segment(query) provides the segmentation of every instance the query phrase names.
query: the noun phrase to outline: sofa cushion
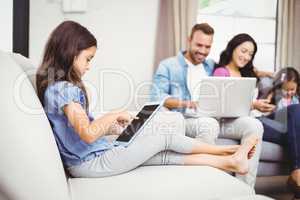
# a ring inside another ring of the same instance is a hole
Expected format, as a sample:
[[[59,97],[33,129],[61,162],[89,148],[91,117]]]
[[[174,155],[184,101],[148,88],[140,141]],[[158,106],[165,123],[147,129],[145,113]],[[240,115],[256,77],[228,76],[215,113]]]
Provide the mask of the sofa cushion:
[[[269,77],[261,77],[258,83],[259,93],[259,94],[258,98],[266,98],[268,94],[268,93],[272,87],[273,85],[273,79]]]
[[[0,90],[1,96],[0,100],[1,110],[0,120],[1,128],[0,151],[0,191],[9,199],[14,199],[31,200],[35,199],[52,200],[68,200],[69,196],[67,184],[62,164],[51,128],[46,116],[43,112],[33,114],[29,108],[23,108],[27,105],[21,103],[23,98],[29,100],[31,105],[42,110],[41,105],[29,80],[23,77],[24,73],[22,69],[17,65],[9,54],[0,52]]]
[[[287,160],[287,156],[285,151],[283,147],[277,144],[269,142],[263,141],[262,150],[260,160],[264,161],[275,162],[288,162]]]
[[[95,200],[104,199],[115,200],[126,199],[137,200],[144,199],[142,200],[162,199],[166,200],[181,199],[197,200],[202,199],[223,199],[238,196],[250,195],[254,194],[254,190],[244,183],[222,171],[211,167],[203,166],[145,166],[117,176],[102,178],[73,178],[69,179],[70,190],[73,200],[84,200],[82,199]]]
[[[29,59],[25,57],[20,54],[16,53],[11,53],[11,56],[13,59],[21,68],[25,73],[25,74],[31,83],[35,90],[36,90],[36,77],[37,65],[32,64],[32,61]]]
[[[262,161],[259,163],[257,176],[273,176],[284,175],[288,175],[289,173],[289,165],[286,163],[272,162]]]

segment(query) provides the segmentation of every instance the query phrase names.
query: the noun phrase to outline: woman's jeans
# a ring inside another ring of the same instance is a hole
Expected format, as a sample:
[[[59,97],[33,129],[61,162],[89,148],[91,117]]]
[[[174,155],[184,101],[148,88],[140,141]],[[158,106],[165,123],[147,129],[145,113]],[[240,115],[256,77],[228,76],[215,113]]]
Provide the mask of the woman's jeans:
[[[300,104],[295,104],[287,107],[285,111],[285,119],[282,118],[282,111],[278,111],[266,117],[258,118],[263,123],[264,129],[263,140],[279,144],[287,147],[288,153],[291,163],[292,170],[299,169],[300,167]],[[277,116],[278,114],[281,115],[281,121]]]

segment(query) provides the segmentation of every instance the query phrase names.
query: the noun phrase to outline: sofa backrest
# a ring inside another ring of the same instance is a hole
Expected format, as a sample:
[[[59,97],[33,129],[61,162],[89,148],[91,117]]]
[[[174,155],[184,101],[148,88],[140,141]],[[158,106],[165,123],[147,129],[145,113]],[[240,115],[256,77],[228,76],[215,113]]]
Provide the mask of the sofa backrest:
[[[31,60],[25,57],[20,54],[16,53],[12,53],[10,54],[13,59],[22,69],[26,74],[28,78],[35,90],[36,92],[36,77],[37,65],[34,65]]]
[[[8,199],[17,200],[70,200],[70,197],[63,167],[51,128],[47,118],[38,99],[33,87],[21,68],[8,53],[0,52],[0,91],[1,95],[0,102],[1,109],[0,122],[0,130],[1,135],[0,144],[0,197],[4,197]]]

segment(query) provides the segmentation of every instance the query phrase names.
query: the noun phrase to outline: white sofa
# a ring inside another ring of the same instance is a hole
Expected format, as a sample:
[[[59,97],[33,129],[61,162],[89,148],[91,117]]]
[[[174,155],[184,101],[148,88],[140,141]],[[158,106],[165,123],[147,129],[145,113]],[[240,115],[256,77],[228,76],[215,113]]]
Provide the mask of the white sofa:
[[[162,199],[166,200],[181,199],[197,200],[228,199],[270,199],[266,197],[255,195],[254,190],[230,175],[220,170],[203,166],[152,166],[142,167],[121,175],[104,178],[71,178],[66,176],[50,125],[38,99],[32,83],[35,70],[27,59],[21,56],[0,52],[0,101],[1,109],[0,122],[1,126],[0,153],[0,200],[94,200],[147,199]],[[28,74],[32,75],[29,80]]]

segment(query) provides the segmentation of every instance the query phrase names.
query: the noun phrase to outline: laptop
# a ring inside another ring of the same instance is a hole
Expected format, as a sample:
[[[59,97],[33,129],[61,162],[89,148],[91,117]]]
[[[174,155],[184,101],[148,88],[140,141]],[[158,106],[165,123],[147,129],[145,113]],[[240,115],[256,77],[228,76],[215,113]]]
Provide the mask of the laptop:
[[[159,110],[163,104],[163,100],[162,102],[154,102],[146,103],[138,113],[135,118],[122,132],[116,140],[115,142],[117,145],[121,145],[127,147],[134,139],[143,129],[146,125]]]
[[[201,79],[201,80],[191,93],[193,101],[197,102],[198,105],[196,110],[194,109],[187,109],[184,115],[188,117],[198,117],[205,116],[209,117],[226,118],[234,118],[244,116],[249,116],[251,108],[251,106],[254,96],[256,84],[256,78],[232,77],[209,77]]]

